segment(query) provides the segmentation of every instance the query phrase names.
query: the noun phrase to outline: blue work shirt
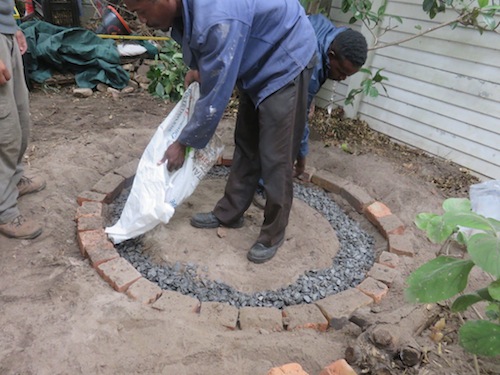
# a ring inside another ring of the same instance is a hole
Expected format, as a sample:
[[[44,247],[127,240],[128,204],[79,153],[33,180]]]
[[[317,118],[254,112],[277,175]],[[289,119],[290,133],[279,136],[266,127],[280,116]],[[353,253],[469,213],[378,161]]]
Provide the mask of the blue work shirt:
[[[316,38],[312,27],[306,16],[303,8],[297,0],[182,0],[183,6],[182,19],[177,19],[172,28],[172,36],[182,47],[184,61],[190,68],[199,70],[201,82],[200,88],[201,94],[192,117],[178,138],[182,144],[196,148],[203,148],[212,137],[228,103],[235,85],[242,91],[249,95],[256,107],[267,97],[289,83],[306,67],[316,51]]]

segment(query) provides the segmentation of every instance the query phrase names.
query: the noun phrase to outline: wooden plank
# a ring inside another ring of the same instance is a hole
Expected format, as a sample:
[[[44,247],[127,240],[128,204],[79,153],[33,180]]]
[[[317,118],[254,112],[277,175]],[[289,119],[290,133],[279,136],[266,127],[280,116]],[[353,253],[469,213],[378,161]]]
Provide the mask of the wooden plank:
[[[453,137],[463,138],[475,143],[478,146],[486,146],[496,150],[500,151],[500,128],[498,125],[498,120],[491,117],[482,116],[455,106],[399,90],[400,95],[396,95],[395,98],[401,97],[404,101],[399,100],[387,97],[380,97],[365,102],[371,105],[371,109],[379,108],[379,111],[396,113],[401,116],[411,119],[423,125],[435,128],[439,133],[444,132]],[[457,142],[457,147],[467,147],[465,146],[458,146]]]
[[[464,61],[468,61],[484,65],[488,65],[496,66],[500,57],[499,51],[494,49],[478,47],[473,45],[464,44],[431,38],[424,36],[404,43],[404,47],[430,53],[437,56],[445,56],[452,57]],[[384,43],[399,42],[402,38],[402,34],[397,32],[389,31],[381,37],[381,42]]]
[[[411,63],[380,55],[374,56],[373,65],[389,67],[382,73],[390,79],[386,84],[402,87],[406,86],[411,91],[411,82],[407,80],[399,84],[392,82],[391,73],[419,81],[428,83],[433,86],[450,89],[456,92],[463,93],[482,99],[486,99],[494,101],[498,103],[498,110],[493,112],[500,112],[500,84],[485,81],[474,77],[441,70],[431,66],[424,66]],[[449,101],[455,101],[456,97],[451,96]],[[432,91],[433,87],[429,86],[427,90]],[[445,92],[444,95],[450,95]],[[470,100],[469,96],[466,100]],[[423,91],[422,94],[427,94]],[[471,74],[475,72],[470,71]]]
[[[372,117],[372,118],[385,123],[393,129],[400,129],[404,131],[418,136],[424,139],[432,140],[445,146],[459,150],[464,153],[477,156],[482,159],[487,160],[493,164],[500,166],[500,150],[485,146],[480,147],[476,142],[470,140],[470,138],[464,138],[452,133],[445,132],[431,125],[421,122],[418,117],[412,118],[406,113],[401,113],[387,109],[381,112],[380,108],[365,102],[360,108],[360,114]],[[418,113],[418,110],[413,111]]]
[[[486,65],[458,59],[448,56],[442,56],[427,52],[401,46],[394,46],[377,50],[377,56],[384,56],[389,58],[412,63],[418,65],[431,66],[437,69],[454,73],[458,75],[468,76],[496,84],[500,84],[500,72],[498,68]],[[390,70],[390,64],[386,67]]]
[[[424,131],[422,125],[414,120],[403,117],[395,113],[386,112],[382,119],[378,118],[379,111],[376,107],[373,114],[369,104],[363,103],[360,109],[360,118],[368,123],[371,128],[398,140],[438,156],[443,157],[467,168],[491,178],[500,178],[500,165],[497,164],[500,159],[500,152],[497,150],[492,150],[486,147],[476,147],[472,144],[465,148],[458,148],[455,139],[445,133],[441,135],[435,128],[429,128]],[[467,143],[467,140],[463,140],[459,143]],[[397,125],[404,124],[404,126]]]

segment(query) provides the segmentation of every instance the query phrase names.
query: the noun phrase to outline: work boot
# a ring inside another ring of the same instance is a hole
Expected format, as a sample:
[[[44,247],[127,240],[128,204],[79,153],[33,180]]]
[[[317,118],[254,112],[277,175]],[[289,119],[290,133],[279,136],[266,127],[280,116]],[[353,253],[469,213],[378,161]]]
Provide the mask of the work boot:
[[[17,187],[19,191],[19,196],[37,192],[42,190],[46,187],[46,183],[42,178],[38,176],[30,177],[23,176],[17,185]]]
[[[33,221],[29,219],[25,219],[21,214],[8,223],[0,224],[0,232],[6,236],[11,238],[24,239],[32,239],[38,237],[42,232],[42,227]]]
[[[247,259],[253,262],[258,264],[266,262],[274,257],[278,249],[284,242],[284,238],[277,243],[273,246],[268,247],[262,244],[263,243],[256,242],[252,247],[247,254]]]
[[[212,212],[208,213],[197,213],[192,217],[190,221],[191,225],[197,228],[216,228],[220,226],[223,226],[231,228],[241,228],[245,222],[243,216],[233,223],[229,224],[222,223],[218,219]]]

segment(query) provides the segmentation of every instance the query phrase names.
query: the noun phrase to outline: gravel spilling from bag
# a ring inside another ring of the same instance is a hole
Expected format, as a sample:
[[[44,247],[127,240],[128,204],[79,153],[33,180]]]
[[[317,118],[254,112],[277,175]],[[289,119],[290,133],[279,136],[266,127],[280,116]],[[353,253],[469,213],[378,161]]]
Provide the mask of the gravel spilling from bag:
[[[374,238],[362,230],[357,222],[348,217],[336,203],[322,190],[316,187],[307,187],[294,183],[294,197],[302,200],[322,214],[329,222],[336,232],[340,245],[338,253],[332,260],[331,268],[316,270],[310,270],[301,275],[295,283],[276,290],[267,290],[249,294],[241,292],[219,280],[211,280],[200,277],[197,270],[204,265],[177,262],[171,266],[155,264],[149,257],[142,252],[142,236],[121,243],[115,246],[120,255],[127,260],[147,279],[158,284],[162,289],[176,291],[203,301],[224,302],[237,307],[251,306],[256,307],[271,307],[282,308],[286,306],[312,302],[337,293],[357,285],[366,277],[366,272],[375,264]],[[124,190],[110,207],[109,220],[113,223],[118,220],[130,190]],[[224,178],[228,173],[228,168],[216,166],[204,178]]]

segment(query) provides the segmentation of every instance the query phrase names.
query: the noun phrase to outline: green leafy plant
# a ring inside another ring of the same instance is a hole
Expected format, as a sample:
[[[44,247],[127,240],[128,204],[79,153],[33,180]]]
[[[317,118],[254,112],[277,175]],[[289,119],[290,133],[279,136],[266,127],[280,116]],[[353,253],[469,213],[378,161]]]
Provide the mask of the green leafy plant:
[[[478,313],[479,319],[466,321],[459,330],[460,344],[471,353],[492,357],[500,354],[500,221],[491,218],[487,218],[472,211],[470,200],[462,198],[450,198],[443,202],[444,214],[420,213],[416,218],[415,222],[418,228],[425,231],[431,242],[448,244],[452,241],[456,241],[460,245],[465,247],[466,253],[463,258],[441,255],[423,265],[413,272],[407,280],[408,288],[404,291],[407,298],[410,302],[425,303],[433,303],[456,297],[451,306],[451,311],[461,313],[479,302],[487,303],[486,316],[484,320]],[[492,281],[489,285],[471,293],[463,294],[468,282],[468,277],[473,267],[478,267],[484,271]],[[459,228],[471,228],[470,234]]]
[[[174,102],[179,100],[184,93],[184,78],[188,70],[182,59],[182,53],[178,44],[171,39],[168,39],[161,48],[159,53],[155,58],[155,64],[151,65],[147,75],[150,80],[148,87],[148,92],[155,96]]]
[[[345,105],[351,105],[358,94],[363,93],[365,96],[374,97],[374,98],[379,96],[379,91],[376,85],[378,85],[387,93],[387,91],[382,82],[389,79],[381,74],[383,69],[377,70],[374,75],[371,70],[365,68],[361,68],[360,72],[364,73],[368,76],[361,82],[360,87],[350,90],[344,101]]]

